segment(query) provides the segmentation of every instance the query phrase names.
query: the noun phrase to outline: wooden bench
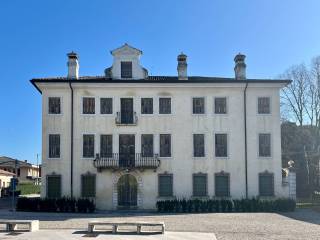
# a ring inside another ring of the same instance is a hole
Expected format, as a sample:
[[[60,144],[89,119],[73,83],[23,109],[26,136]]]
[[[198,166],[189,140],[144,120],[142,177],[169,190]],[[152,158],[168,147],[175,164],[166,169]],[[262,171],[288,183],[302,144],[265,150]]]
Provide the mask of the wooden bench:
[[[164,234],[165,230],[165,226],[164,222],[110,222],[96,221],[92,221],[88,223],[88,231],[89,233],[93,233],[95,229],[95,226],[99,225],[100,226],[112,226],[112,232],[113,234],[117,233],[119,225],[120,226],[136,226],[137,228],[137,233],[140,234],[142,226],[157,227],[161,227],[161,233]]]
[[[18,229],[18,225],[28,225],[28,231],[32,232],[35,231],[39,230],[39,220],[0,220],[0,224],[5,224],[6,226],[6,231],[17,231]]]

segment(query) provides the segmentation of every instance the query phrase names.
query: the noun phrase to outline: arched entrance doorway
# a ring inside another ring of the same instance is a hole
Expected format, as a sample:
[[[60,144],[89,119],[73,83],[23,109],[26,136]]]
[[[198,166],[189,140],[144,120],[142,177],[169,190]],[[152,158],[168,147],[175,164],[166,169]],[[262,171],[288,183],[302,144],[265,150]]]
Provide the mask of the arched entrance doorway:
[[[118,206],[126,208],[135,207],[137,206],[137,194],[138,186],[137,181],[135,177],[129,174],[125,174],[119,178],[117,185],[118,195]]]

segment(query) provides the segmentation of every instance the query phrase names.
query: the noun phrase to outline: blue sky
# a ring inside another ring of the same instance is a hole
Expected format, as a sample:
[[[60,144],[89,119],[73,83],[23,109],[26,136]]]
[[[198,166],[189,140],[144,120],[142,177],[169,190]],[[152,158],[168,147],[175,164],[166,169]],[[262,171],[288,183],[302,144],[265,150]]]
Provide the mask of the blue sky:
[[[263,1],[249,0],[245,1],[184,0],[138,1],[74,0],[36,1],[0,0],[0,73],[1,89],[0,100],[2,109],[0,117],[0,156],[8,156],[35,162],[37,153],[41,154],[41,96],[29,82],[30,78],[66,75],[66,53],[72,50],[80,55],[80,75],[102,75],[105,68],[111,65],[110,51],[126,42],[144,51],[141,62],[151,75],[176,75],[176,56],[182,51],[188,55],[188,71],[190,75],[218,76],[233,77],[233,59],[236,53],[241,52],[247,55],[247,78],[275,78],[291,65],[304,62],[308,64],[311,58],[320,54],[320,1],[316,0],[269,0]]]

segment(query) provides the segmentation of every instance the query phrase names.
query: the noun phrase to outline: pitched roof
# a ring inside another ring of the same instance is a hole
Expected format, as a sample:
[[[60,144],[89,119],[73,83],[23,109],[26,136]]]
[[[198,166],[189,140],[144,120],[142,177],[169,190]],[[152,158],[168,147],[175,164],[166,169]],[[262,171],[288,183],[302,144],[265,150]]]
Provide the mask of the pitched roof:
[[[39,78],[35,78],[30,81],[41,94],[41,90],[37,87],[36,83],[70,83],[68,82],[77,83],[120,83],[118,84],[125,83],[133,83],[131,84],[140,83],[150,83],[159,84],[163,83],[182,84],[208,83],[238,83],[236,84],[243,83],[278,83],[289,84],[292,80],[282,79],[255,79],[237,80],[233,78],[212,77],[190,76],[189,75],[188,80],[179,80],[177,76],[149,76],[145,79],[133,80],[113,79],[109,77],[103,76],[82,76],[77,79],[72,79],[65,77],[57,77]]]
[[[32,165],[32,164],[27,162],[15,159],[9,157],[3,156],[1,157],[0,158],[0,167],[5,166],[14,167],[15,163],[16,160],[18,161],[18,167],[31,167]]]
[[[0,177],[1,175],[10,176],[14,176],[15,174],[4,170],[0,169]]]

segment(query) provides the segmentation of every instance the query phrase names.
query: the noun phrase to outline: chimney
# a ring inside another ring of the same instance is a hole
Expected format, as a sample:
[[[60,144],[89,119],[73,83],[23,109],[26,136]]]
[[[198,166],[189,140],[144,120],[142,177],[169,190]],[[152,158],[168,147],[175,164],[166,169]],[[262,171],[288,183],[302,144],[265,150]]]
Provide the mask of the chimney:
[[[236,55],[234,59],[235,63],[234,72],[235,70],[235,79],[238,80],[245,80],[246,78],[246,69],[245,58],[246,56],[240,53]]]
[[[67,67],[68,65],[68,78],[73,78],[78,79],[79,75],[79,70],[78,55],[72,51],[72,52],[67,54],[68,58]]]
[[[181,53],[182,54],[179,54],[177,58],[178,64],[177,68],[178,74],[178,80],[188,80],[187,71],[187,56],[185,54]]]

